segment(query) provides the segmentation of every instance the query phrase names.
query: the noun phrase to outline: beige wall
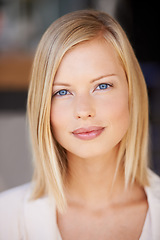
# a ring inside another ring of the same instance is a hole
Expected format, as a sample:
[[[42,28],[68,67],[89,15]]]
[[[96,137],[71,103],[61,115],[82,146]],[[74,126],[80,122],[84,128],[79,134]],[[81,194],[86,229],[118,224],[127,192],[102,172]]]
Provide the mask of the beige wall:
[[[2,191],[27,182],[30,181],[32,174],[32,161],[30,152],[29,147],[29,140],[26,120],[25,113],[17,113],[0,113],[0,191]]]

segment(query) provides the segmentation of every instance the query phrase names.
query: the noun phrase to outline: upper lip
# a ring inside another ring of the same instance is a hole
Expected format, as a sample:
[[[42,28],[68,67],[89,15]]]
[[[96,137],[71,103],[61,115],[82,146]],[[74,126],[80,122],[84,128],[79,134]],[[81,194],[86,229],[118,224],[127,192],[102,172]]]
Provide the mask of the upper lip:
[[[88,133],[93,131],[97,131],[104,128],[104,127],[95,126],[91,126],[89,127],[83,128],[79,128],[73,131],[74,134]]]

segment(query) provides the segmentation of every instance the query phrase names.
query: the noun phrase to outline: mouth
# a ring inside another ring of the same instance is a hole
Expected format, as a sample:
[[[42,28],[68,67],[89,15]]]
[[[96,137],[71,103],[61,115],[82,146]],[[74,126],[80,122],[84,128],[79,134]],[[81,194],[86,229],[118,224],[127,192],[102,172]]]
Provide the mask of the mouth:
[[[76,129],[76,130],[72,132],[74,136],[82,140],[91,140],[97,137],[104,131],[105,127],[102,127],[93,126],[86,128],[82,128]]]

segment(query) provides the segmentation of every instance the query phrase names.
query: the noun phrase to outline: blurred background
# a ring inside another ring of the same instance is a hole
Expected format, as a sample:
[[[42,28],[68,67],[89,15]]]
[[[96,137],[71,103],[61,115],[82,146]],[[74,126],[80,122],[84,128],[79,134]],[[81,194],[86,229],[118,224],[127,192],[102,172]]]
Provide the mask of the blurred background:
[[[54,20],[68,12],[81,9],[92,8],[106,12],[117,19],[126,32],[133,47],[142,68],[146,81],[149,95],[150,113],[151,158],[151,168],[160,175],[160,45],[160,40],[159,23],[160,25],[159,5],[159,1],[119,0],[28,0],[0,0],[0,191],[22,184],[30,180],[32,175],[32,158],[30,149],[28,128],[26,118],[26,106],[28,85],[31,67],[36,47],[43,33]]]

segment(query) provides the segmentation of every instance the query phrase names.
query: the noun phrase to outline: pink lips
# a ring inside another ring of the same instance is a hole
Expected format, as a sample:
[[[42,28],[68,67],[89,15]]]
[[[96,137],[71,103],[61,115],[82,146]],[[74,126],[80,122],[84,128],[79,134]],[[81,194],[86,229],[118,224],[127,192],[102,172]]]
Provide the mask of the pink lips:
[[[80,139],[85,140],[91,140],[95,138],[101,134],[103,132],[104,128],[105,127],[101,127],[91,126],[92,127],[84,128],[80,128],[74,131],[73,132],[74,136]]]

